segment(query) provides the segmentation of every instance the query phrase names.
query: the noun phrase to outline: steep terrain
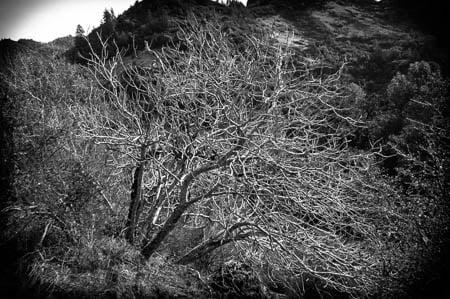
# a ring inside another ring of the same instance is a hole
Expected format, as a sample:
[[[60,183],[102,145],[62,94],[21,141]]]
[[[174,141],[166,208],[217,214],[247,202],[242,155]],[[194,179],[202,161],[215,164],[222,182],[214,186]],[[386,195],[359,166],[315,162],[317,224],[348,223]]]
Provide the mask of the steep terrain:
[[[445,265],[449,208],[444,199],[448,192],[448,119],[448,83],[444,76],[448,58],[434,37],[390,6],[369,1],[336,1],[248,0],[248,7],[233,2],[229,7],[205,0],[143,0],[117,17],[105,10],[102,23],[86,36],[64,37],[47,44],[24,41],[1,40],[2,61],[12,69],[2,77],[3,116],[13,143],[4,146],[14,177],[2,173],[2,180],[11,185],[4,206],[6,249],[16,246],[24,256],[20,261],[24,285],[43,296],[79,298],[84,297],[190,298],[195,297],[291,298],[407,297],[431,296],[430,289],[440,289],[449,272]],[[215,173],[187,172],[199,164],[227,166],[212,168]],[[155,251],[146,254],[151,240]],[[232,197],[244,193],[242,202]],[[244,138],[243,128],[253,133]],[[183,201],[194,199],[191,206]]]
[[[120,37],[125,33],[134,37],[134,42],[139,56],[149,55],[143,50],[145,41],[153,48],[176,42],[177,25],[183,24],[189,12],[200,18],[212,19],[218,18],[224,23],[229,23],[230,28],[236,35],[249,33],[254,34],[261,32],[272,34],[273,38],[300,51],[304,57],[322,58],[319,64],[330,66],[345,62],[356,69],[372,57],[381,53],[390,57],[386,63],[392,65],[391,70],[386,76],[387,81],[398,71],[405,71],[410,63],[421,59],[436,62],[445,68],[448,62],[444,49],[438,47],[438,38],[423,31],[402,14],[396,12],[396,7],[388,4],[380,4],[369,1],[362,2],[348,1],[327,2],[313,1],[269,1],[249,2],[247,10],[239,6],[230,8],[206,1],[195,1],[186,4],[175,1],[162,4],[157,1],[142,1],[118,17],[116,27]],[[147,60],[138,58],[138,65]],[[94,30],[89,36],[95,36],[98,30]],[[153,20],[149,27],[148,19]],[[131,48],[130,43],[125,44]]]

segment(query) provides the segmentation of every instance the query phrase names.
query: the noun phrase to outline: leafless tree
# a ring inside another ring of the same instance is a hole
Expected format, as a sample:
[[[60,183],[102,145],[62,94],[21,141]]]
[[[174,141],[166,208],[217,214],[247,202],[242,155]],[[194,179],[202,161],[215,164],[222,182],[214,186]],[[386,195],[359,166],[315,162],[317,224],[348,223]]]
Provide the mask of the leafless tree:
[[[274,263],[293,274],[309,273],[331,285],[346,290],[366,288],[370,281],[370,269],[375,262],[370,253],[374,245],[373,228],[366,219],[372,209],[373,192],[367,175],[372,163],[372,155],[349,149],[348,128],[362,125],[351,103],[356,97],[339,82],[342,69],[327,77],[315,78],[310,71],[314,63],[296,56],[288,47],[271,42],[270,37],[242,36],[238,43],[221,25],[198,21],[193,16],[187,25],[179,29],[178,38],[185,51],[178,50],[178,44],[157,51],[147,49],[154,59],[151,68],[129,64],[119,55],[107,60],[107,55],[91,56],[89,68],[104,94],[92,96],[82,105],[74,105],[70,109],[78,120],[80,136],[121,154],[123,158],[117,167],[132,166],[134,171],[127,226],[127,239],[133,243],[138,232],[142,241],[142,253],[145,258],[150,258],[177,225],[203,228],[204,240],[180,258],[179,262],[188,263],[226,244],[237,244],[247,258],[257,263]]]

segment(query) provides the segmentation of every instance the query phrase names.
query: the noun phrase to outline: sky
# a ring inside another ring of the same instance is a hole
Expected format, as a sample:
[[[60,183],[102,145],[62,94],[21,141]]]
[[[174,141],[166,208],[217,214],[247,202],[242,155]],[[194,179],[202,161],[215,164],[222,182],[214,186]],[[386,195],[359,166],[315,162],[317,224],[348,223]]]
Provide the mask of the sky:
[[[23,38],[30,38],[37,41],[43,42],[47,42],[59,37],[74,35],[77,25],[81,24],[86,31],[99,25],[105,8],[113,8],[116,15],[120,14],[134,4],[136,0],[0,0],[0,38],[9,38],[16,40]]]
[[[82,25],[87,33],[92,29],[100,24],[104,10],[113,8],[116,16],[120,14],[134,4],[136,0],[0,0],[0,39],[5,38],[16,40],[24,38],[42,42],[48,42],[60,37],[71,35],[75,35],[76,28],[78,24]],[[241,2],[247,3],[247,0],[241,0]]]

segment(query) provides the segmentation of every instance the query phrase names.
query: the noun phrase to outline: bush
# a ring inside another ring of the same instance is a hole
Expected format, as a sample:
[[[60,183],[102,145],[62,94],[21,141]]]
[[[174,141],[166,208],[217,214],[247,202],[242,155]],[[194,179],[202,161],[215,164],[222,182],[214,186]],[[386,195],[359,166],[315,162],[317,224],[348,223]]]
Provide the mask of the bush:
[[[436,65],[422,61],[411,64],[406,75],[398,73],[391,81],[387,88],[386,110],[380,109],[372,123],[371,132],[375,138],[384,138],[385,154],[389,153],[390,158],[384,159],[382,166],[390,174],[397,189],[397,195],[393,197],[397,212],[405,216],[404,220],[398,220],[398,230],[389,237],[386,243],[394,247],[393,251],[401,251],[400,257],[394,252],[388,254],[387,271],[398,273],[398,280],[405,284],[415,284],[411,281],[428,280],[435,275],[432,269],[446,240],[449,215],[449,208],[446,198],[449,186],[446,177],[448,155],[447,130],[449,124],[444,112],[448,103],[447,83],[442,77]]]
[[[166,46],[160,51],[148,50],[155,59],[152,69],[127,65],[119,54],[108,62],[101,56],[95,56],[89,61],[91,71],[106,94],[72,110],[79,123],[80,135],[86,140],[106,145],[109,151],[123,154],[116,168],[128,167],[132,189],[126,229],[129,243],[142,242],[142,255],[148,259],[159,252],[187,253],[179,258],[179,262],[189,264],[228,244],[237,246],[239,254],[255,257],[246,259],[250,267],[263,261],[284,269],[293,276],[302,273],[342,291],[365,293],[374,287],[377,273],[371,272],[368,265],[375,262],[366,251],[375,240],[373,223],[364,217],[365,213],[379,213],[372,201],[373,192],[369,170],[373,162],[372,153],[350,150],[347,134],[361,125],[359,111],[353,107],[364,95],[358,86],[346,87],[340,81],[342,68],[319,79],[309,72],[308,65],[300,67],[294,62],[294,53],[275,47],[267,36],[252,37],[240,35],[242,47],[236,47],[234,34],[216,23],[198,21],[192,16],[188,24],[179,29],[179,39],[188,46],[184,52]],[[195,228],[204,230],[197,235],[188,233]],[[339,256],[341,263],[335,262],[334,256]],[[185,242],[186,248],[177,243]]]

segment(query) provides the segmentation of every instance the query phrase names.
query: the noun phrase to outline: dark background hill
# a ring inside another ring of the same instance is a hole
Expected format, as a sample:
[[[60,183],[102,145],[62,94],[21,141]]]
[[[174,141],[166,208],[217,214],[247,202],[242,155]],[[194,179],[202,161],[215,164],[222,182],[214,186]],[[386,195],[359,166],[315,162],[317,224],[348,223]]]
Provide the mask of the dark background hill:
[[[292,0],[249,0],[246,6],[251,7],[271,4],[275,7],[296,7],[294,8],[308,7],[316,5],[322,5],[328,2],[334,2],[358,5],[370,7],[382,7],[394,11],[396,15],[399,15],[409,19],[412,24],[418,26],[427,32],[436,35],[439,39],[441,45],[449,49],[450,43],[447,29],[450,23],[448,18],[450,14],[448,3],[446,1],[432,0],[428,1],[412,0],[383,0],[379,2],[372,0],[339,0],[335,1],[319,0],[306,0],[302,1]]]

